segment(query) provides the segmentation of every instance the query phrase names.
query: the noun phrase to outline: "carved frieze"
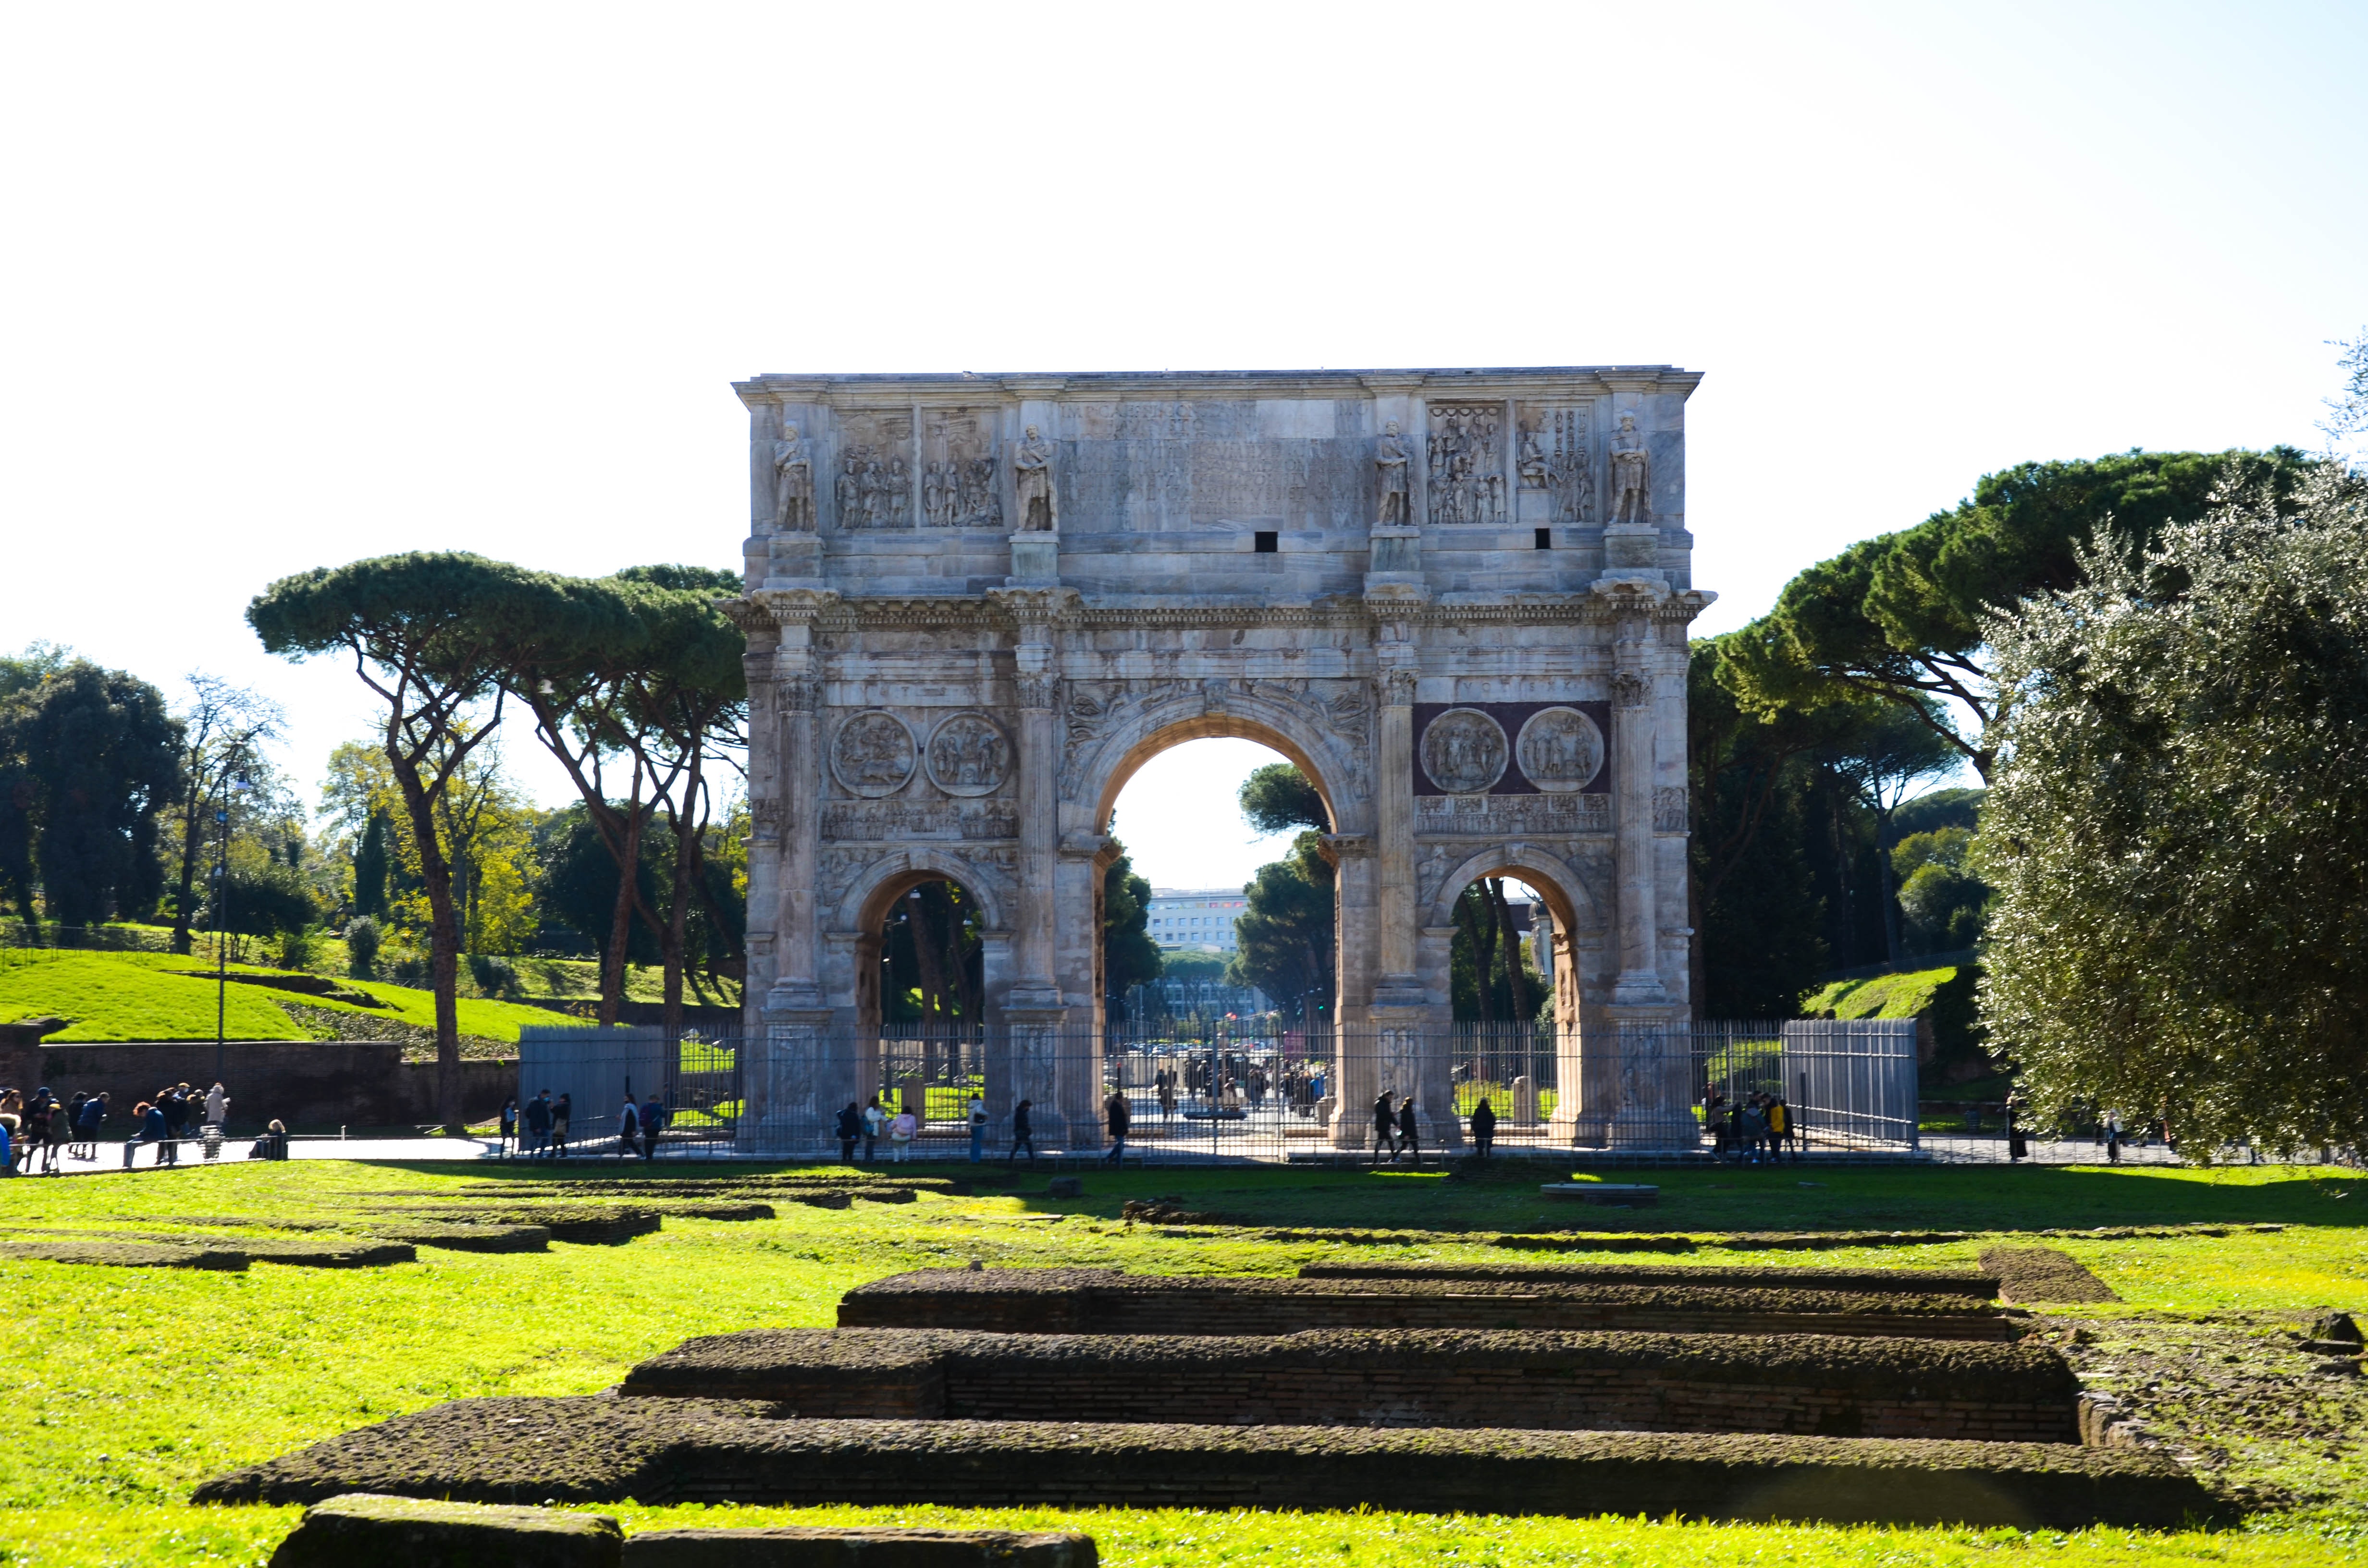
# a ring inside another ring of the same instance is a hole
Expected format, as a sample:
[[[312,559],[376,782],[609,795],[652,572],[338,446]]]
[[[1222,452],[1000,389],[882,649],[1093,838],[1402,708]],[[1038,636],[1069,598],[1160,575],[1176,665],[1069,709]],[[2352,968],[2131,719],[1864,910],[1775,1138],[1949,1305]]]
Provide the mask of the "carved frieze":
[[[1504,730],[1492,717],[1474,709],[1453,709],[1438,716],[1426,729],[1421,744],[1421,765],[1434,784],[1452,794],[1469,794],[1487,790],[1502,778],[1510,754]]]
[[[1540,791],[1566,792],[1580,790],[1595,779],[1603,764],[1606,748],[1601,730],[1588,715],[1573,708],[1558,706],[1541,710],[1523,723],[1515,747],[1521,772]]]
[[[978,799],[955,801],[919,800],[829,801],[822,809],[822,836],[827,840],[890,844],[910,840],[1003,839],[1018,836],[1019,810],[1014,801],[1000,799]]]
[[[1584,525],[1593,518],[1593,481],[1589,406],[1526,403],[1517,405],[1518,441],[1516,465],[1520,489],[1543,494],[1550,519],[1557,524]]]
[[[850,794],[869,798],[885,797],[904,788],[915,771],[917,752],[910,731],[898,717],[878,709],[852,715],[839,725],[828,755],[833,776]]]
[[[930,736],[925,751],[925,764],[930,781],[948,795],[966,797],[989,795],[1003,784],[1009,773],[1010,746],[1002,730],[983,713],[958,713],[941,722]]]
[[[1604,794],[1541,794],[1417,796],[1415,800],[1415,832],[1421,835],[1442,835],[1505,839],[1610,833],[1611,824],[1611,797]]]
[[[913,419],[909,411],[851,411],[840,416],[838,460],[834,481],[834,502],[838,526],[845,529],[911,527]]]
[[[925,414],[921,461],[922,519],[926,527],[997,528],[1003,524],[995,409],[935,409]]]
[[[1429,437],[1428,445],[1428,488],[1429,520],[1434,524],[1502,523],[1508,520],[1502,437],[1504,405],[1493,403],[1463,404],[1435,403],[1429,407]]]

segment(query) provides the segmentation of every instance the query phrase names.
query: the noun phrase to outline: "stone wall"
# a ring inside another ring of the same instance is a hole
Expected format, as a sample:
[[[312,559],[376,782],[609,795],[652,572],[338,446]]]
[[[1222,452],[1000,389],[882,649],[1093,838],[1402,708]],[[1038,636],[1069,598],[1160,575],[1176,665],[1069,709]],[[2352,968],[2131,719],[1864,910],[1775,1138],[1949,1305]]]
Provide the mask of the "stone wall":
[[[1563,1330],[1875,1335],[2001,1341],[2018,1334],[2015,1322],[1987,1303],[1962,1296],[1855,1295],[1845,1292],[1704,1288],[1670,1284],[1537,1286],[1476,1281],[1374,1281],[1134,1276],[1099,1270],[920,1270],[869,1283],[845,1294],[838,1308],[839,1327],[954,1328],[1018,1334],[1258,1335],[1323,1327],[1384,1329],[1476,1327]]]
[[[628,1395],[772,1400],[798,1416],[1314,1426],[1736,1432],[2051,1442],[2075,1441],[2075,1379],[2053,1347],[1828,1336],[1331,1330],[1262,1338],[1013,1335],[896,1330],[772,1331],[700,1338],[636,1367],[620,1391]]]
[[[305,1041],[230,1041],[222,1049],[220,1068],[213,1041],[47,1044],[17,1053],[14,1062],[0,1062],[0,1081],[28,1088],[45,1084],[63,1100],[79,1092],[110,1094],[109,1137],[130,1137],[131,1108],[167,1084],[189,1083],[202,1090],[220,1078],[232,1096],[230,1125],[236,1131],[259,1131],[275,1118],[298,1131],[426,1124],[438,1119],[435,1062],[405,1062],[395,1042]],[[471,1121],[493,1117],[516,1087],[516,1063],[504,1060],[463,1060],[461,1065],[463,1114]]]

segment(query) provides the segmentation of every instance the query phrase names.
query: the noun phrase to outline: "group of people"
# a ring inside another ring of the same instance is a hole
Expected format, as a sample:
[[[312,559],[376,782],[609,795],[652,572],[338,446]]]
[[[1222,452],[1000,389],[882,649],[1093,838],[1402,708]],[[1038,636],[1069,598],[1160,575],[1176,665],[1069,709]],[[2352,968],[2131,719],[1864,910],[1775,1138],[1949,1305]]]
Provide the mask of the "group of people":
[[[498,1118],[499,1153],[503,1156],[561,1158],[567,1154],[572,1119],[572,1094],[564,1091],[555,1100],[547,1087],[521,1108],[514,1096],[505,1103]]]
[[[1705,1121],[1713,1141],[1713,1156],[1722,1160],[1732,1158],[1748,1164],[1776,1163],[1789,1156],[1797,1162],[1805,1151],[1805,1139],[1792,1108],[1780,1093],[1759,1090],[1731,1103],[1720,1090],[1713,1089],[1705,1103]]]
[[[503,1157],[564,1158],[569,1154],[573,1113],[572,1092],[562,1092],[554,1098],[547,1087],[522,1107],[514,1096],[499,1110],[497,1153]],[[657,1144],[671,1117],[662,1095],[654,1091],[638,1103],[629,1091],[623,1096],[615,1125],[616,1153],[621,1157],[655,1158]],[[601,1144],[596,1130],[591,1135],[596,1152]]]
[[[1394,1165],[1403,1156],[1410,1156],[1417,1165],[1420,1160],[1417,1114],[1414,1096],[1407,1093],[1394,1113],[1392,1107],[1394,1095],[1386,1089],[1376,1097],[1372,1111],[1373,1142],[1372,1163],[1378,1165],[1385,1147]]]
[[[0,1087],[0,1176],[63,1174],[66,1159],[94,1162],[114,1105],[111,1091],[78,1092],[63,1101],[47,1085],[28,1091]],[[123,1168],[131,1169],[142,1145],[154,1148],[154,1165],[176,1166],[180,1142],[190,1137],[219,1137],[227,1121],[231,1097],[221,1082],[202,1092],[185,1082],[166,1085],[135,1104],[131,1114],[131,1134],[123,1144]],[[273,1119],[248,1153],[252,1159],[287,1159],[289,1136],[283,1124]]]
[[[873,1095],[867,1105],[850,1101],[836,1117],[835,1131],[841,1146],[841,1164],[855,1164],[855,1146],[861,1142],[863,1162],[875,1160],[878,1142],[884,1133],[891,1142],[891,1159],[899,1163],[906,1161],[921,1130],[921,1118],[906,1104],[892,1116],[882,1105],[880,1095]],[[974,1094],[971,1099],[973,1135],[972,1160],[979,1160],[985,1120],[984,1103]]]

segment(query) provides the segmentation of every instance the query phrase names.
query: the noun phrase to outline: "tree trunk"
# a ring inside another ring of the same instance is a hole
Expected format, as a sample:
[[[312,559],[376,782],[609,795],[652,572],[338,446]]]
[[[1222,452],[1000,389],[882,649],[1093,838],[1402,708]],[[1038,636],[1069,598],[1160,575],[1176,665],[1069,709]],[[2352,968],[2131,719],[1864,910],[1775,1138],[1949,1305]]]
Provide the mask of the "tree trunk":
[[[1510,1015],[1515,1021],[1526,1022],[1533,1018],[1536,1000],[1529,995],[1520,945],[1511,917],[1501,878],[1486,879],[1486,889],[1497,923],[1506,974]]]
[[[1485,892],[1475,899],[1475,889],[1467,887],[1455,902],[1455,914],[1473,959],[1475,1004],[1481,1022],[1492,1022],[1497,1020],[1497,1000],[1493,976],[1495,937],[1493,921],[1483,926],[1477,906]]]
[[[1884,926],[1887,963],[1896,966],[1904,955],[1904,944],[1896,876],[1891,858],[1891,812],[1877,812],[1876,857],[1878,864],[1878,880]]]
[[[402,790],[420,858],[421,880],[430,905],[431,983],[435,1008],[437,1048],[437,1099],[438,1119],[447,1129],[463,1125],[457,1021],[457,972],[459,944],[450,867],[438,842],[432,804],[417,768],[393,742],[392,725],[386,750]]]
[[[612,912],[612,922],[602,975],[597,1022],[606,1027],[617,1024],[624,994],[632,919],[638,900],[637,877],[641,839],[646,816],[635,801],[623,821],[622,854],[620,859],[620,885]]]
[[[201,808],[204,790],[202,770],[193,754],[189,791],[185,812],[184,835],[172,949],[174,954],[189,955],[192,948],[191,903],[194,888],[194,872],[201,844]]]
[[[928,883],[914,891],[918,896],[906,900],[906,915],[911,935],[925,1026],[938,1026],[947,1009],[946,973],[949,949],[941,883]]]

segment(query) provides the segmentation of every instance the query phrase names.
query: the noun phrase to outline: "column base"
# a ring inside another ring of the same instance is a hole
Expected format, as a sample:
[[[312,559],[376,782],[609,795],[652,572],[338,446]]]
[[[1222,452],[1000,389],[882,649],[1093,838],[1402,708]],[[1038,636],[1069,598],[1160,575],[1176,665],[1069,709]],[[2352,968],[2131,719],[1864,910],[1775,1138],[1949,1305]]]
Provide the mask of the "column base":
[[[1670,999],[1658,972],[1654,971],[1623,971],[1614,983],[1611,1006],[1617,1007],[1655,1007],[1668,1005]]]
[[[1009,586],[1051,586],[1058,584],[1058,535],[1048,532],[1022,532],[1010,536],[1010,555],[1011,572],[1006,583]]]

